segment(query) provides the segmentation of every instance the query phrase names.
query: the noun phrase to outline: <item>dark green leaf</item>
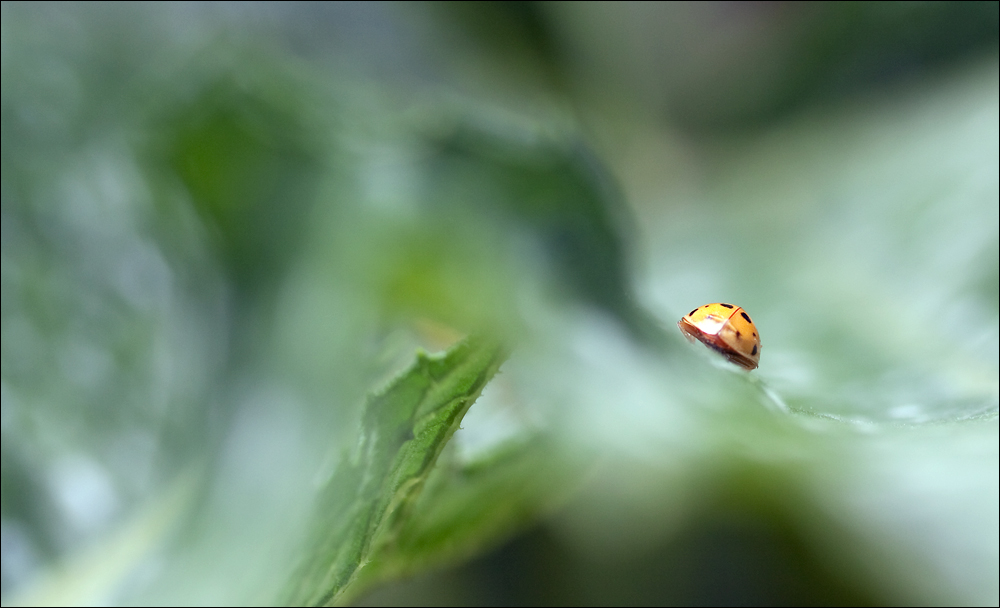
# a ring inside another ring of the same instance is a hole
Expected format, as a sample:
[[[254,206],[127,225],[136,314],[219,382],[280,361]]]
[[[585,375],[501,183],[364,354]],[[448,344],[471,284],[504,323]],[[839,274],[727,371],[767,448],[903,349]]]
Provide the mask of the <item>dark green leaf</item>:
[[[344,459],[321,493],[310,532],[317,541],[292,579],[287,599],[290,604],[319,605],[337,603],[357,577],[361,569],[387,544],[391,543],[407,517],[438,457],[471,405],[498,369],[505,356],[503,349],[494,342],[480,338],[469,338],[440,357],[418,354],[416,363],[381,392],[370,398],[363,414],[361,438],[355,452]]]

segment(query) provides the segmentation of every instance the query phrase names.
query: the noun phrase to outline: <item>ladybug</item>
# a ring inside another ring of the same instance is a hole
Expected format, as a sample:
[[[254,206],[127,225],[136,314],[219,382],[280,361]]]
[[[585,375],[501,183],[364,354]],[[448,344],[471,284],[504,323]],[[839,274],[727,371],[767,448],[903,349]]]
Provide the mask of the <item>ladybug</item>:
[[[678,322],[679,329],[692,343],[696,340],[715,351],[731,362],[749,371],[758,367],[761,348],[761,342],[756,326],[743,308],[731,304],[713,303],[704,305],[691,311]]]

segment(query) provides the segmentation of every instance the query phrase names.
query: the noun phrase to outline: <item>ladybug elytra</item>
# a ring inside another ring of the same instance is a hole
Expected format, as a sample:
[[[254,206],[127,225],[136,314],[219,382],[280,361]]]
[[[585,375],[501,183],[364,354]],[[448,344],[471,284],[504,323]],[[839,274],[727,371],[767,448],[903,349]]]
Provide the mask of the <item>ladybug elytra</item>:
[[[681,331],[691,342],[698,341],[715,351],[731,362],[749,371],[758,367],[761,348],[759,333],[755,325],[745,310],[738,306],[722,303],[712,303],[696,308],[682,318],[677,324]]]

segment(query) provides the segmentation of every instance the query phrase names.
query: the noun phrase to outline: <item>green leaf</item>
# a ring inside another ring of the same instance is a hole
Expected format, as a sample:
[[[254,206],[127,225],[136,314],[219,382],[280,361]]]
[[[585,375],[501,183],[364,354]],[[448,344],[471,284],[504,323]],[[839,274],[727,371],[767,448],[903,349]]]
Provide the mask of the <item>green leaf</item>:
[[[454,565],[478,555],[530,526],[564,502],[579,485],[581,466],[589,464],[592,459],[568,457],[567,448],[545,433],[538,433],[526,439],[510,441],[474,462],[462,463],[456,458],[444,458],[429,476],[425,489],[392,544],[387,546],[366,566],[352,592],[342,599],[352,601],[376,584],[411,576],[433,569]]]
[[[359,444],[353,454],[343,460],[320,494],[313,522],[309,529],[315,544],[292,578],[286,599],[291,604],[327,605],[340,602],[363,568],[386,546],[392,543],[403,525],[439,455],[486,384],[495,374],[506,355],[498,343],[482,338],[469,338],[439,357],[419,353],[413,366],[397,378],[383,391],[370,397],[363,413]]]

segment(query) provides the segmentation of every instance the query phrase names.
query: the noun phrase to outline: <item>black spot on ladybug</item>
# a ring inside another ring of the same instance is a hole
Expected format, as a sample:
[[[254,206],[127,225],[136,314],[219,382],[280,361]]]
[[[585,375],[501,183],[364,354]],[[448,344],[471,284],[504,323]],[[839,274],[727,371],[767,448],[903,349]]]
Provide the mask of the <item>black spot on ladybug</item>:
[[[695,312],[697,312],[698,309],[696,308],[690,312],[688,316],[693,316]]]
[[[741,333],[738,329],[736,332],[736,336],[738,339],[741,335]]]
[[[755,337],[757,337],[757,333],[755,332],[753,332],[753,337],[757,338]]]
[[[729,304],[723,304],[725,303],[721,304],[720,305],[726,308],[730,309],[734,308],[734,306]]]
[[[752,356],[756,356],[757,354],[758,349],[757,345],[754,345],[752,350],[751,353]]]
[[[752,322],[750,318],[746,313],[746,312],[741,311],[741,316],[748,322]]]

